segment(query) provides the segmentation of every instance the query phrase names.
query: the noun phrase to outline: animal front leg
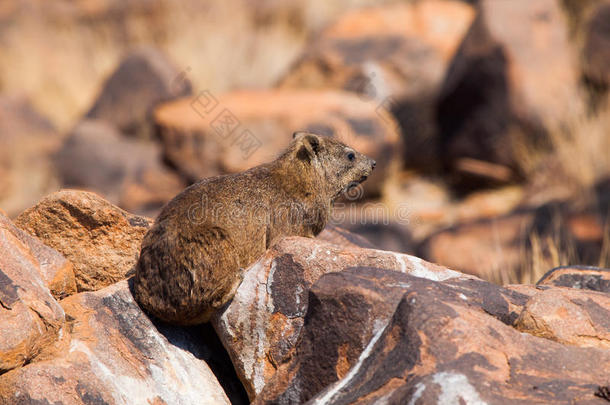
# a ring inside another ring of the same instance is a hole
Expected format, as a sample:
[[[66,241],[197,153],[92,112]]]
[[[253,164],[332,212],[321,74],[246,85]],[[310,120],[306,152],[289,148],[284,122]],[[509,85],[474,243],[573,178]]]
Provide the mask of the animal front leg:
[[[219,299],[212,302],[212,307],[216,309],[222,307],[230,301],[232,300],[236,293],[244,278],[246,269],[240,268],[236,277],[228,292]]]

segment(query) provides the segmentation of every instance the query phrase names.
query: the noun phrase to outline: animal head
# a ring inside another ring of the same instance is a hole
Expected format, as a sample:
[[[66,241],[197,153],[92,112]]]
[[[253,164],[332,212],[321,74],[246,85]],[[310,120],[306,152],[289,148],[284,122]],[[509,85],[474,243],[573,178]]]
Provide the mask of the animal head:
[[[362,154],[350,147],[334,139],[306,132],[296,132],[293,136],[293,141],[290,149],[294,151],[296,158],[304,164],[313,166],[316,172],[323,177],[328,188],[327,192],[329,197],[334,200],[344,192],[366,180],[370,175],[376,164],[374,160]]]

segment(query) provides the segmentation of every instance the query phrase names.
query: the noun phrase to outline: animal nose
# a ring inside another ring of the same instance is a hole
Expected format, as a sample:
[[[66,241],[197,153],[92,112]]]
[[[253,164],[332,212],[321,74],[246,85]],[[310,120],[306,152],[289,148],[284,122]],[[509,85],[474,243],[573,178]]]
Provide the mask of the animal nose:
[[[376,165],[376,161],[374,160],[372,160],[372,168],[374,169]]]

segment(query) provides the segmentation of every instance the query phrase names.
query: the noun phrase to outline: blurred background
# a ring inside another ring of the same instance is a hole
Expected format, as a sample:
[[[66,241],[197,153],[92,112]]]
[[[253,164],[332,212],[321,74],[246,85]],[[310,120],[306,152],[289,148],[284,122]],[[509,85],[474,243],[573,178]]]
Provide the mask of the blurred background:
[[[400,1],[348,0],[236,0],[214,1],[188,0],[1,0],[0,5],[0,207],[12,218],[50,192],[66,187],[92,190],[130,212],[151,216],[187,185],[204,177],[239,171],[274,158],[289,142],[293,131],[306,130],[338,138],[378,161],[376,172],[366,183],[336,204],[334,223],[367,237],[378,248],[405,252],[500,283],[535,282],[550,268],[562,265],[610,266],[610,0],[404,0]]]

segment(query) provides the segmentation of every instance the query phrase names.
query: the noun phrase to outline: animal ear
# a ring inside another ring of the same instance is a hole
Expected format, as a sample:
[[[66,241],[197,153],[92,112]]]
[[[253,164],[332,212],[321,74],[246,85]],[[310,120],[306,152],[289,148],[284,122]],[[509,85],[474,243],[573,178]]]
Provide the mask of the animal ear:
[[[310,161],[320,150],[321,139],[318,135],[302,132],[297,132],[294,136],[296,140],[297,146],[297,157],[302,160]]]
[[[303,140],[304,144],[308,144],[312,151],[316,154],[319,152],[320,148],[321,140],[319,136],[314,134],[312,134],[308,133],[304,135]]]

